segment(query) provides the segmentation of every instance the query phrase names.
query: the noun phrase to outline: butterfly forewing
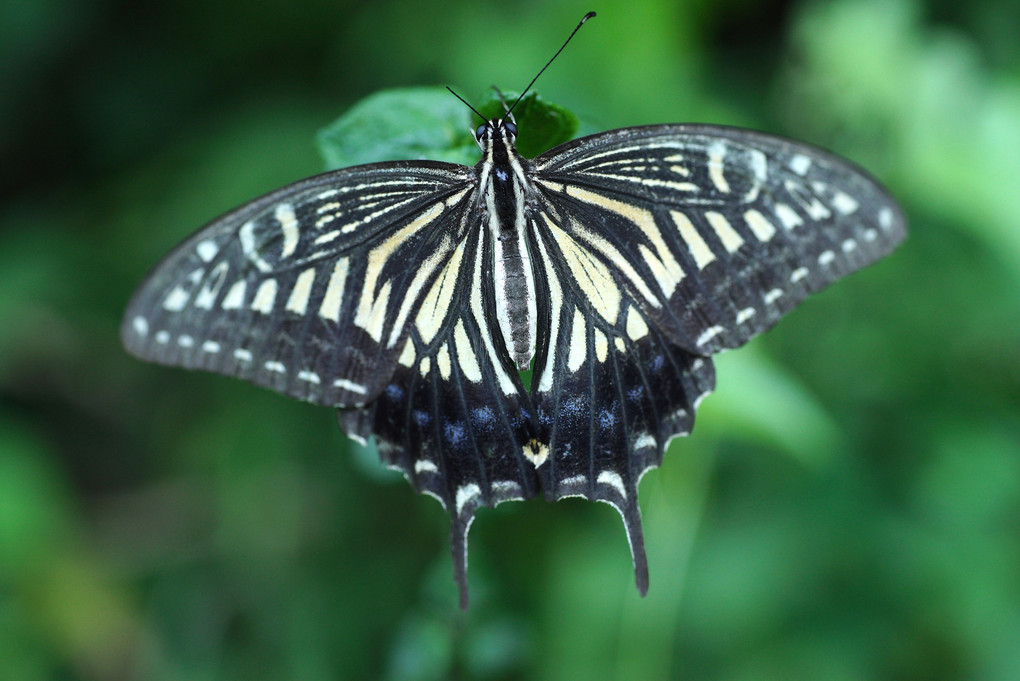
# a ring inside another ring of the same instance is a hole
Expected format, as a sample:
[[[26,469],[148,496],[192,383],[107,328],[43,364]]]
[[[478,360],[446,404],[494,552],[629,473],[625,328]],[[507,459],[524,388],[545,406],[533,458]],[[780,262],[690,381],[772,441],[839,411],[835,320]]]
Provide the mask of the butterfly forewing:
[[[894,201],[860,169],[824,151],[766,134],[718,126],[677,125],[630,128],[600,134],[570,142],[535,159],[536,183],[544,198],[570,219],[563,227],[609,267],[672,340],[691,352],[707,354],[735,347],[768,328],[809,294],[889,253],[905,235],[904,219]]]
[[[281,189],[218,219],[173,251],[154,271],[129,305],[122,334],[127,349],[144,359],[233,375],[303,400],[331,406],[359,405],[374,398],[385,385],[407,343],[408,321],[414,317],[427,289],[461,241],[472,206],[466,167],[434,163],[393,163],[326,173]]]

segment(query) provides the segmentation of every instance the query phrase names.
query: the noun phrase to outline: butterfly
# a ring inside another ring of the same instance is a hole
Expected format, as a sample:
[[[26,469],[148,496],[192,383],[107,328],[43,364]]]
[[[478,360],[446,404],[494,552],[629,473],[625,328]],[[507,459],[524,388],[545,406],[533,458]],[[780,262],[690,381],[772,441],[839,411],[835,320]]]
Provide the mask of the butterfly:
[[[467,534],[477,508],[543,495],[548,500],[577,496],[610,504],[623,516],[640,594],[647,592],[648,573],[637,494],[641,475],[660,464],[670,439],[690,433],[698,404],[714,387],[713,354],[742,345],[771,326],[810,294],[890,253],[906,234],[904,215],[889,194],[862,169],[821,149],[761,132],[713,125],[660,125],[624,128],[576,139],[528,160],[515,150],[517,127],[510,106],[502,117],[485,120],[473,134],[483,154],[475,167],[428,161],[384,162],[332,171],[291,184],[222,215],[178,246],[151,272],[128,305],[121,331],[127,350],[144,360],[235,376],[294,398],[337,409],[340,427],[362,444],[374,436],[382,462],[402,471],[414,488],[438,499],[451,514],[451,546],[462,607],[467,607]],[[532,369],[529,387],[521,376]]]

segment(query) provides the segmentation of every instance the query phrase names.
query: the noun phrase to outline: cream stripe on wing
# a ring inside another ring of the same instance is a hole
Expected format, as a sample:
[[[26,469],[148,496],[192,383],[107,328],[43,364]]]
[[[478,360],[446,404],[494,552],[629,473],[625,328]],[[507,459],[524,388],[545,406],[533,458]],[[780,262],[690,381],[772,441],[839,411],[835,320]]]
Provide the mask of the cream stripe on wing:
[[[665,242],[651,212],[631,204],[625,203],[585,189],[568,185],[566,189],[567,194],[584,202],[601,208],[628,220],[642,231],[654,249],[654,254],[642,244],[638,247],[667,299],[671,296],[684,276],[684,272]]]
[[[548,226],[558,246],[562,256],[568,265],[574,280],[596,311],[611,325],[615,325],[619,314],[622,295],[611,274],[609,268],[584,247],[580,245],[566,232],[550,221]]]
[[[386,264],[400,246],[412,235],[431,223],[445,211],[445,204],[440,202],[432,205],[413,220],[370,251],[367,258],[366,273],[353,323],[364,330],[377,342],[381,342],[392,284],[391,279],[384,282],[376,291],[378,279]]]

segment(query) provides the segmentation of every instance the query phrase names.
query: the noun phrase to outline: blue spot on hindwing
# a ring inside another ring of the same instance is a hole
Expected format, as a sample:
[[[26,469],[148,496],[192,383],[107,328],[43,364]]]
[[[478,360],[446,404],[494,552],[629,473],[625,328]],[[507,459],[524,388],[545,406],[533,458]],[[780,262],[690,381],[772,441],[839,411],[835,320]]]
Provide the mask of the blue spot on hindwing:
[[[454,447],[461,447],[469,443],[468,433],[464,423],[460,422],[448,422],[444,424],[444,436],[448,443]]]

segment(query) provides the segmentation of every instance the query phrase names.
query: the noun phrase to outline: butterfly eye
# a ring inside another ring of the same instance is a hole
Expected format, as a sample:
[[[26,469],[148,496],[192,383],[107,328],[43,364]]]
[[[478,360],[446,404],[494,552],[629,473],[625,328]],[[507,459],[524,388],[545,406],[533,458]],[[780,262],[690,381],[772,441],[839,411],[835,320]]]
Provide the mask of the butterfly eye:
[[[476,129],[475,134],[476,139],[481,140],[490,124],[487,123],[483,123]]]
[[[516,124],[510,121],[507,121],[503,123],[505,128],[509,133],[511,135],[516,137],[517,133],[517,128]]]

